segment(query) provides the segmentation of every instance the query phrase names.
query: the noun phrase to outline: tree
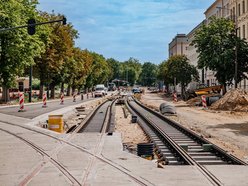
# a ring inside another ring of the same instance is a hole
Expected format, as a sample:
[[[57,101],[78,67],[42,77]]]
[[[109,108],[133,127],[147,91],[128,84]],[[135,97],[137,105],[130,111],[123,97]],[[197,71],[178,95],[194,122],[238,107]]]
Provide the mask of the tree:
[[[131,85],[135,84],[136,82],[139,78],[140,74],[142,70],[142,66],[140,62],[136,59],[131,57],[130,59],[129,57],[129,60],[122,63],[121,64],[120,69],[121,77],[124,81],[124,79],[128,81]]]
[[[184,95],[186,86],[194,79],[196,81],[198,81],[199,77],[197,69],[192,65],[190,65],[186,56],[184,55],[176,55],[170,57],[167,62],[165,62],[164,71],[169,83],[172,84],[174,80],[175,77],[177,84],[180,83],[181,85],[181,94]]]
[[[71,24],[63,25],[60,23],[54,23],[50,26],[51,32],[49,35],[49,41],[51,42],[46,42],[46,49],[42,56],[36,60],[36,68],[38,68],[39,76],[41,82],[40,91],[40,96],[42,96],[43,89],[43,85],[47,85],[48,89],[51,88],[51,97],[54,98],[55,94],[55,86],[61,83],[63,84],[70,76],[71,71],[66,68],[71,65],[73,53],[74,43],[74,39],[78,37],[78,34]],[[64,16],[60,15],[49,14],[44,12],[40,14],[44,19],[49,20],[55,20],[59,19]]]
[[[160,64],[159,63],[158,69],[158,73],[157,78],[163,81],[166,87],[167,91],[168,93],[169,91],[169,85],[172,84],[173,84],[173,77],[170,77],[169,75],[169,71],[167,63],[166,63],[167,61],[166,60],[164,61]]]
[[[118,79],[119,79],[120,75],[120,62],[112,58],[107,59],[106,61],[110,67],[111,71],[110,70],[110,75],[109,80]]]
[[[234,23],[230,20],[223,18],[212,18],[211,22],[207,25],[203,25],[196,33],[195,37],[192,43],[197,49],[199,56],[198,66],[200,69],[207,68],[215,72],[215,76],[219,83],[223,85],[226,90],[226,85],[231,85],[235,75],[235,49],[237,46],[238,58],[238,67],[237,82],[239,82],[243,79],[246,78],[246,74],[248,70],[248,45],[245,40],[237,37],[235,33],[235,27]]]
[[[86,82],[86,88],[92,88],[94,85],[99,84],[104,84],[109,80],[108,78],[110,74],[110,67],[103,56],[103,55],[98,54],[94,52],[91,52],[91,53],[93,60],[92,65],[90,69],[89,74],[87,77]]]
[[[151,86],[155,84],[157,76],[158,71],[156,70],[158,70],[157,65],[153,64],[150,62],[145,62],[142,66],[142,71],[140,75],[140,82],[145,86]]]
[[[22,75],[24,71],[25,67],[29,66],[34,63],[34,58],[39,56],[44,50],[44,43],[40,39],[38,34],[33,35],[31,36],[27,34],[27,29],[23,28],[21,29],[17,29],[1,32],[0,33],[0,83],[3,87],[3,93],[2,100],[6,102],[10,100],[9,97],[9,93],[8,89],[15,84],[16,77]],[[11,0],[7,1],[4,1],[4,3],[0,3],[0,28],[7,28],[17,26],[26,25],[28,19],[32,18],[36,18],[38,14],[36,10],[37,1],[32,1],[26,0],[20,1]]]

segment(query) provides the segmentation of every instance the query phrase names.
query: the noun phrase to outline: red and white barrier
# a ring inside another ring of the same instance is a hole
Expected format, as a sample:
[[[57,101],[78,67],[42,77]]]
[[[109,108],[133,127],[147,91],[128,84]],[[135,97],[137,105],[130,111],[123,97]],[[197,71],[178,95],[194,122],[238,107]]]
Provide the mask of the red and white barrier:
[[[64,104],[64,93],[61,93],[60,100],[61,98],[61,100],[60,104]]]
[[[206,96],[204,95],[201,96],[203,108],[206,109],[207,109]]]
[[[42,108],[46,108],[47,106],[47,102],[46,104],[47,99],[47,95],[45,91],[43,94],[43,100],[42,98],[43,103]]]
[[[177,99],[177,94],[175,92],[173,95],[173,101],[175,102],[179,101]]]
[[[24,112],[25,111],[24,108],[24,93],[19,93],[19,103],[20,107],[18,112]]]

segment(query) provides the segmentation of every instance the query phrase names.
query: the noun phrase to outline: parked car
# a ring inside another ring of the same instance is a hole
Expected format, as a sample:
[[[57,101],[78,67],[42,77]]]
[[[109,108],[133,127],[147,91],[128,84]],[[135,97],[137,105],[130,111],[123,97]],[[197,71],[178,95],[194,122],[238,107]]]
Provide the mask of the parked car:
[[[140,93],[141,93],[141,90],[138,88],[133,88],[132,90],[133,94]]]
[[[116,90],[116,86],[115,83],[109,83],[108,86],[108,90],[111,91],[115,91]]]

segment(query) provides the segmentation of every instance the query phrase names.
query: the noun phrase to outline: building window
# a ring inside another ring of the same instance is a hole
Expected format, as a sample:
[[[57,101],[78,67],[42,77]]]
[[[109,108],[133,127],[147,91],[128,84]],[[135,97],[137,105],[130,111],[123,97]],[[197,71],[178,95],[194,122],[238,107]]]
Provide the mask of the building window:
[[[241,37],[241,34],[240,27],[238,27],[238,37]]]
[[[245,11],[245,1],[243,0],[242,3],[242,12],[244,15]]]
[[[243,38],[245,38],[245,25],[243,25],[243,32],[242,30],[243,34]]]

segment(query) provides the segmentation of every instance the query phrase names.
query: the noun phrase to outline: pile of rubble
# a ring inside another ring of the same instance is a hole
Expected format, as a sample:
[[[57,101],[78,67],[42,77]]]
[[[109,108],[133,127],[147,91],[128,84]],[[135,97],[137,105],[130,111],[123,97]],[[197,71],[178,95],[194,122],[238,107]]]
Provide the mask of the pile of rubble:
[[[235,111],[248,112],[248,92],[244,90],[238,89],[232,89],[226,93],[223,97],[214,103],[212,104],[211,109],[218,110],[226,110]]]

